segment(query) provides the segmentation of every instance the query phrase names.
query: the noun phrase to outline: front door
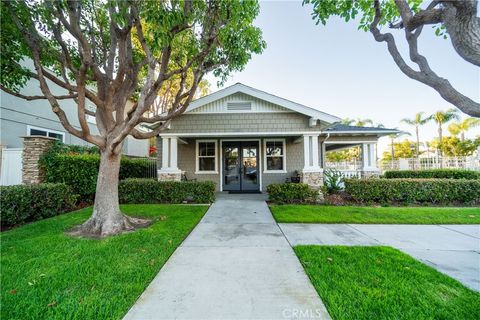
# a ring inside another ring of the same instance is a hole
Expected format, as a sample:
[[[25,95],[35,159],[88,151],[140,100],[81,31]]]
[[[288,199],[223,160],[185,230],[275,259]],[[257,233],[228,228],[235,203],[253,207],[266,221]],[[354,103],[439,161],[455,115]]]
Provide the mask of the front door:
[[[233,141],[231,142],[224,142],[222,147],[224,163],[223,164],[223,190],[228,191],[259,191],[259,143],[256,141]]]

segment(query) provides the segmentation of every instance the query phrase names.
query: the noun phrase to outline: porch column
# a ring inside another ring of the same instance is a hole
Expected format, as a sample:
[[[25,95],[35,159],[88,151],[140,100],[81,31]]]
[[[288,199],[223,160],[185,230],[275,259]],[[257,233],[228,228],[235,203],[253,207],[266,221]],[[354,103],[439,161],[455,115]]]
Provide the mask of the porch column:
[[[178,170],[177,163],[177,158],[178,154],[177,149],[178,141],[177,137],[171,137],[170,140],[170,168],[173,170]]]
[[[325,142],[321,142],[321,146],[320,163],[320,168],[325,168],[326,154],[326,146]]]
[[[181,172],[177,165],[177,161],[178,147],[177,149],[178,141],[178,137],[161,137],[162,141],[162,167],[157,173],[159,181],[181,181]]]
[[[377,176],[379,175],[379,171],[376,164],[376,151],[375,147],[376,143],[366,143],[362,144],[362,177],[369,178],[367,177]]]
[[[304,135],[304,171],[315,171],[320,169],[319,162],[319,148],[318,135]]]
[[[323,170],[319,164],[319,147],[318,134],[307,134],[303,136],[304,148],[304,167],[300,175],[302,183],[308,184],[310,186],[314,188],[318,188],[323,185]]]

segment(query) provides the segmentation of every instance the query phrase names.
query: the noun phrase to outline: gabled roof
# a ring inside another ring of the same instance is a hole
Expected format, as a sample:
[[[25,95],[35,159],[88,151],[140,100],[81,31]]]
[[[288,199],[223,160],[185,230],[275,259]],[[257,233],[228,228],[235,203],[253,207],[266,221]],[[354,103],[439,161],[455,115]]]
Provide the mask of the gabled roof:
[[[220,90],[191,102],[186,111],[187,112],[191,111],[212,102],[239,92],[280,106],[285,108],[305,115],[315,119],[330,123],[339,122],[341,119],[335,116],[329,114],[283,98],[265,92],[245,85],[240,83],[237,83],[233,85]]]
[[[346,133],[363,133],[380,134],[384,135],[394,133],[399,133],[400,131],[396,129],[383,128],[379,127],[372,127],[354,126],[337,123],[328,128],[323,130],[324,133],[335,133],[339,134]]]

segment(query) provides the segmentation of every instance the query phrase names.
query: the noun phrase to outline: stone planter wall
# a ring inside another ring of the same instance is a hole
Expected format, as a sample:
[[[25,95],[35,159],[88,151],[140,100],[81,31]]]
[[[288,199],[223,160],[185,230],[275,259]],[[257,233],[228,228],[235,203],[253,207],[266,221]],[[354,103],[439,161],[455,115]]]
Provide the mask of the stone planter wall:
[[[318,189],[322,186],[323,186],[323,172],[321,171],[316,171],[308,172],[310,171],[300,172],[300,182],[309,185],[311,188]]]
[[[170,172],[159,170],[157,171],[158,181],[181,181],[181,172]]]
[[[48,137],[40,136],[26,136],[21,138],[25,139],[23,143],[24,146],[22,160],[22,183],[27,184],[35,184],[43,182],[44,178],[44,173],[40,170],[39,165],[39,161],[41,156],[48,150],[51,145],[56,139]]]

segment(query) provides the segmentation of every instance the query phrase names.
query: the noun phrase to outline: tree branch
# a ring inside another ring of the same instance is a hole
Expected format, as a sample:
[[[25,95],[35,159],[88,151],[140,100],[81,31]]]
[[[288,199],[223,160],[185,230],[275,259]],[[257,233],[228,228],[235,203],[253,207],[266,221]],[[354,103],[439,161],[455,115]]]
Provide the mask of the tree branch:
[[[421,28],[419,28],[413,33],[407,30],[405,32],[410,51],[410,59],[419,66],[420,72],[413,69],[405,62],[397,48],[394,37],[391,33],[381,33],[378,26],[382,16],[379,0],[375,0],[374,3],[375,14],[374,19],[370,27],[370,31],[377,42],[386,42],[388,50],[394,61],[402,72],[409,77],[425,84],[433,88],[447,101],[451,103],[467,114],[480,118],[480,104],[465,96],[453,88],[449,81],[439,76],[432,71],[425,57],[418,53],[417,40],[421,32]]]
[[[28,101],[37,100],[47,100],[47,97],[43,95],[36,95],[30,96],[32,95],[24,95],[18,92],[12,91],[14,90],[9,89],[2,85],[0,85],[0,89],[5,92],[9,94],[20,98]],[[73,99],[78,97],[78,94],[70,94],[69,95],[65,95],[55,96],[56,95],[52,96],[57,100]]]

